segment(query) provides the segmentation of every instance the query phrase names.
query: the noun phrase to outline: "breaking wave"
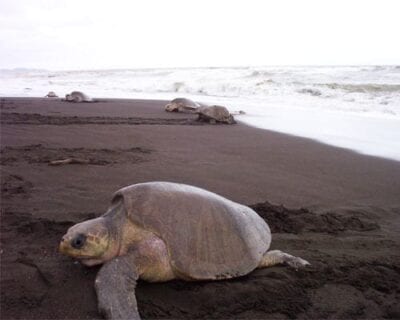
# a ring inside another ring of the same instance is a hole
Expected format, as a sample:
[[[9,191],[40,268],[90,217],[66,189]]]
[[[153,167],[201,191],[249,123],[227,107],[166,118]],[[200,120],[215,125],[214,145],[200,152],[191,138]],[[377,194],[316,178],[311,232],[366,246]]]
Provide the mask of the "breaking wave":
[[[345,84],[333,83],[329,83],[327,84],[322,84],[322,86],[326,86],[330,89],[336,90],[337,89],[346,91],[351,93],[355,92],[356,93],[395,93],[399,94],[400,92],[400,84]]]

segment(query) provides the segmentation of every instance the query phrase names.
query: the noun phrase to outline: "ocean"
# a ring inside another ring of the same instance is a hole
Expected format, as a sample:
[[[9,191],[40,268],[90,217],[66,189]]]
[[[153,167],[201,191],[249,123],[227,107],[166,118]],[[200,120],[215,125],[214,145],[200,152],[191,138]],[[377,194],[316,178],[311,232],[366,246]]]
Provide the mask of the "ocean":
[[[245,110],[245,115],[235,116],[239,120],[252,126],[308,138],[339,147],[350,149],[360,153],[400,161],[400,66],[272,66],[264,67],[149,69],[140,69],[56,71],[24,69],[0,70],[0,97],[43,97],[51,90],[63,98],[66,93],[76,90],[82,91],[94,98],[113,98],[172,99],[178,97],[186,97],[200,102],[223,105],[232,111]]]

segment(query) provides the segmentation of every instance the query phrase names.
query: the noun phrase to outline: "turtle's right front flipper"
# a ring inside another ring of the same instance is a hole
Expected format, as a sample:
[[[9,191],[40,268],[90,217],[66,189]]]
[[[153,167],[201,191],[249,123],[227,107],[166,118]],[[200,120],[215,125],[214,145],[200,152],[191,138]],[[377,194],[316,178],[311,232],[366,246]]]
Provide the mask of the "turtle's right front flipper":
[[[99,312],[104,315],[108,319],[119,319],[140,320],[140,316],[138,312],[137,304],[135,294],[135,288],[138,277],[138,273],[135,267],[134,255],[123,256],[117,257],[103,265],[96,278],[95,284],[98,300],[98,304]]]

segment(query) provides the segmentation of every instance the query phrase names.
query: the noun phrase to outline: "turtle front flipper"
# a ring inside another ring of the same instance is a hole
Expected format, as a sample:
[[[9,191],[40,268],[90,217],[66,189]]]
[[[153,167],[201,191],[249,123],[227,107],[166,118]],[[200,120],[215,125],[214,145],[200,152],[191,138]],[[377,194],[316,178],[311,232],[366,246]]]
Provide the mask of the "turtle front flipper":
[[[104,315],[108,319],[121,319],[140,320],[140,316],[138,312],[137,303],[135,295],[135,289],[137,280],[139,276],[135,266],[134,255],[130,253],[129,255],[117,257],[103,265],[96,278],[95,285],[98,301],[98,308],[100,313]]]

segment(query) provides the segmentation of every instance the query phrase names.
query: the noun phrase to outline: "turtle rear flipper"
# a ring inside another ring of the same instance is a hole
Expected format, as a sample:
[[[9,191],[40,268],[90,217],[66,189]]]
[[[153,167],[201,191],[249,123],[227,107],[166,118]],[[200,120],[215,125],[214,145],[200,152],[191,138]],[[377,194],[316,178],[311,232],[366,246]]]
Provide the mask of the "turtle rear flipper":
[[[258,267],[259,268],[263,268],[273,266],[280,264],[286,264],[293,268],[297,270],[300,268],[305,267],[310,264],[309,262],[299,257],[293,256],[279,250],[273,250],[265,253]]]
[[[100,313],[105,316],[106,319],[125,319],[140,320],[140,316],[138,312],[137,303],[135,295],[135,288],[138,277],[138,272],[135,267],[135,263],[133,254],[117,257],[116,258],[106,263],[100,270],[96,278],[95,285],[98,301],[98,308]]]

